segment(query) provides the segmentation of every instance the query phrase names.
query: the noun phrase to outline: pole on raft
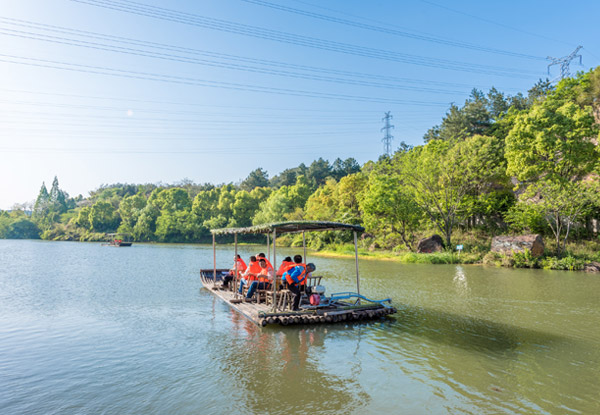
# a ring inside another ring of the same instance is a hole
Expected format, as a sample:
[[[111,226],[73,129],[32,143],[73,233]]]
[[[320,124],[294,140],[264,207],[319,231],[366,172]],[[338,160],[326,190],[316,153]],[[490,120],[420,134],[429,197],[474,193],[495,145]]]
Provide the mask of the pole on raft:
[[[360,295],[359,273],[358,257],[357,238],[357,233],[358,232],[354,231],[354,235],[355,255],[356,275],[357,293],[358,294]],[[360,298],[358,298],[357,303],[360,304]]]
[[[305,235],[305,231],[302,231],[303,249],[304,260],[304,264],[307,264],[306,249]]]
[[[277,274],[275,270],[275,275],[273,281],[273,311],[276,312],[277,310],[277,290],[278,286],[277,281]],[[273,263],[277,264],[276,263],[276,229],[273,229]]]
[[[215,235],[213,232],[212,236],[213,250],[213,286],[216,285],[216,250],[215,239]]]
[[[237,277],[238,279],[237,270],[237,263],[238,265],[237,256],[237,233],[235,233],[234,236],[234,242],[235,260],[234,258],[235,264],[234,284],[234,293],[237,292]]]
[[[267,232],[267,259],[270,261],[271,256],[270,251],[270,236]]]
[[[233,277],[234,280],[237,281],[238,274],[237,273],[237,232],[233,237],[234,242],[235,240],[234,246],[235,246],[234,250],[235,252],[233,260],[234,268],[235,266]],[[234,285],[235,287],[235,282]]]

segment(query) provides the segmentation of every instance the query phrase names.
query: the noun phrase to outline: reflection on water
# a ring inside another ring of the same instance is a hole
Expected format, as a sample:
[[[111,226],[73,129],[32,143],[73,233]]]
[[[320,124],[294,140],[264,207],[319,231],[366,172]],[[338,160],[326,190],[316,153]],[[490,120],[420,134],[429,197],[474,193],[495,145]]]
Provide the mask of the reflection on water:
[[[469,293],[468,281],[466,275],[462,266],[457,265],[455,275],[453,279],[454,284],[456,289],[456,294],[462,297],[468,297]]]
[[[560,341],[567,342],[566,338],[553,334],[506,324],[498,323],[481,318],[459,315],[448,312],[404,305],[398,307],[397,323],[392,329],[413,335],[426,337],[435,342],[439,342],[473,351],[485,353],[492,352],[503,352],[525,347],[547,347]]]
[[[337,414],[391,413],[396,414],[444,413],[575,414],[600,414],[600,331],[600,278],[583,274],[461,266],[402,265],[381,261],[361,262],[361,291],[376,298],[392,297],[399,313],[379,321],[305,327],[257,327],[200,286],[197,270],[213,260],[211,247],[139,245],[123,251],[94,244],[0,241],[0,414],[142,413],[147,414],[287,414],[294,413]],[[353,290],[354,260],[315,258],[329,292]],[[228,262],[233,254],[227,246],[217,251],[217,261]],[[255,253],[256,247],[240,247],[242,255]]]
[[[323,364],[321,356],[324,351],[327,328],[322,326],[300,329],[296,328],[262,329],[232,310],[229,314],[237,340],[224,350],[221,360],[221,369],[235,380],[235,387],[243,392],[241,399],[244,407],[250,413],[348,413],[368,402],[369,397],[361,393],[361,386],[355,378],[330,371]]]

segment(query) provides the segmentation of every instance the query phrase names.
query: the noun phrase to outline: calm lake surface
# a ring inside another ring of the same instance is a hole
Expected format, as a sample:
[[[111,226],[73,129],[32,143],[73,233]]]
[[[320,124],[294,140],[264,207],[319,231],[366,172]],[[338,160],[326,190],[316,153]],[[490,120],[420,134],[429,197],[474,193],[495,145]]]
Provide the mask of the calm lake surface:
[[[212,266],[212,247],[195,245],[135,245],[130,248],[115,248],[88,243],[0,240],[0,414],[374,414],[383,412],[397,414],[600,414],[600,275],[532,270],[513,270],[471,266],[406,265],[383,261],[361,261],[361,292],[372,297],[392,297],[399,312],[391,318],[370,323],[258,328],[201,287],[197,269]],[[354,260],[311,257],[329,292],[354,290]],[[234,252],[229,246],[217,251],[218,266],[228,267]],[[245,258],[263,248],[243,247],[240,252]]]

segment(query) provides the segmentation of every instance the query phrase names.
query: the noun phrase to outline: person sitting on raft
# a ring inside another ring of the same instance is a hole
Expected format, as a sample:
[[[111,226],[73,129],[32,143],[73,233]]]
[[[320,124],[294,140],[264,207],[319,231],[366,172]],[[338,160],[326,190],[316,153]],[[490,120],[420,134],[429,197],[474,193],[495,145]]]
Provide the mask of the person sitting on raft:
[[[252,281],[256,280],[257,275],[259,274],[261,270],[259,262],[257,260],[256,256],[251,256],[249,265],[245,271],[242,275],[242,279],[240,281],[240,285],[238,290],[239,294],[242,294],[243,287]]]
[[[292,310],[294,311],[298,311],[301,297],[300,287],[306,280],[307,274],[314,271],[316,268],[314,264],[302,264],[302,255],[295,255],[294,260],[295,266],[285,271],[281,279],[286,282],[289,289],[294,295]]]
[[[257,256],[257,260],[261,261],[260,260],[261,258],[265,260],[268,266],[274,269],[274,268],[269,259],[267,259],[264,253],[259,253]]]
[[[250,285],[248,291],[246,295],[246,300],[250,300],[258,289],[267,290],[271,287],[271,284],[274,278],[274,270],[272,266],[270,266],[264,258],[260,258],[259,263],[261,270],[257,276],[257,281],[253,281]]]
[[[292,258],[288,256],[282,262],[278,270],[276,276],[281,277],[285,271],[286,271],[293,266],[295,266],[295,264],[292,260]]]
[[[241,255],[237,255],[237,257],[234,257],[234,266],[230,269],[228,274],[223,278],[223,286],[224,288],[228,287],[229,283],[233,280],[236,266],[236,261],[237,263],[237,269],[238,275],[235,277],[239,277],[246,269],[247,268],[246,264],[240,256]]]

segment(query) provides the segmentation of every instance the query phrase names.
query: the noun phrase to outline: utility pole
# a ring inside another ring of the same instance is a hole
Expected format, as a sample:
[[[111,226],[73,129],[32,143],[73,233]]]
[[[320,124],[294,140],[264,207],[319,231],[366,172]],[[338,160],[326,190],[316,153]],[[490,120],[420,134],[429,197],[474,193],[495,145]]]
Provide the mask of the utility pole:
[[[381,120],[385,122],[385,126],[379,131],[384,131],[385,129],[385,134],[381,141],[384,143],[384,153],[391,155],[391,142],[394,137],[390,134],[390,130],[394,128],[394,126],[390,124],[390,120],[394,118],[391,114],[391,111],[387,111],[383,119]]]
[[[550,66],[556,65],[560,65],[560,80],[570,76],[569,67],[571,61],[578,57],[579,57],[579,64],[582,65],[582,56],[576,53],[583,47],[579,45],[571,54],[561,58],[554,58],[549,56],[546,58],[552,62],[548,66],[548,74],[550,74]]]

